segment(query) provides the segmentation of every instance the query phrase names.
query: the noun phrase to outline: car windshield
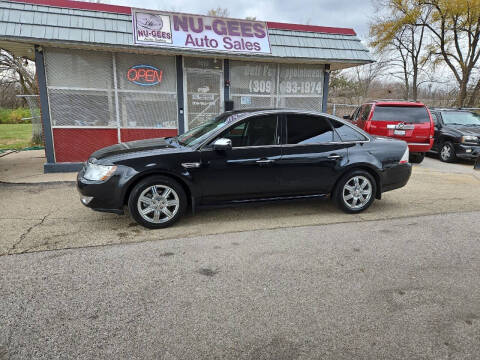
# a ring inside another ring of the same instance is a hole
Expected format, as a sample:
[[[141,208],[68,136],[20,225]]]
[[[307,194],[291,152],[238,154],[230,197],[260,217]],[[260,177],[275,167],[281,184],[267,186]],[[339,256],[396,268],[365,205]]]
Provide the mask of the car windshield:
[[[222,128],[234,120],[231,118],[235,115],[227,114],[221,114],[215,118],[199,126],[194,128],[183,134],[177,137],[177,141],[178,141],[180,145],[187,146],[191,147],[199,144],[210,136],[214,132],[218,129]]]
[[[446,111],[442,113],[442,118],[445,125],[453,125],[474,126],[480,126],[480,115],[472,112],[460,111]]]

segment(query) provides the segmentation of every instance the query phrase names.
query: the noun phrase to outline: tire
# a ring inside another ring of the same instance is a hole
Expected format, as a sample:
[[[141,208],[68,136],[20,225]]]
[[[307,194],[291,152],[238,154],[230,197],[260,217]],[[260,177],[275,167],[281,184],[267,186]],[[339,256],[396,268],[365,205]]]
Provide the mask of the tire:
[[[337,184],[333,193],[332,198],[338,207],[343,211],[347,213],[359,213],[365,210],[374,202],[377,188],[376,181],[370,173],[364,170],[353,170],[342,177]],[[366,181],[367,185],[364,188],[363,192],[368,190],[369,194],[361,193],[361,188]],[[358,183],[354,180],[358,178]],[[354,188],[351,190],[346,187]],[[360,200],[363,198],[364,201]]]
[[[170,177],[157,175],[149,177],[142,180],[134,186],[129,196],[128,203],[129,212],[134,220],[141,225],[147,228],[154,229],[165,228],[172,225],[183,215],[186,210],[188,203],[187,197],[183,188],[179,183]],[[141,210],[145,211],[142,215]]]
[[[409,161],[412,163],[419,164],[423,161],[425,157],[425,153],[412,153],[411,152]]]
[[[451,163],[455,161],[456,160],[456,156],[454,147],[453,147],[452,143],[448,142],[444,142],[446,143],[443,143],[439,153],[440,160],[447,163]]]

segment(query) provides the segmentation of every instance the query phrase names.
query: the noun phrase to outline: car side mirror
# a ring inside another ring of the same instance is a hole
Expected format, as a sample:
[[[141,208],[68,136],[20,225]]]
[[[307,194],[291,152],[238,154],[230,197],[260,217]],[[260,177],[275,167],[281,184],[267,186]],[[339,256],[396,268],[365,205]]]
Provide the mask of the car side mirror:
[[[220,138],[216,140],[215,140],[213,144],[213,149],[217,151],[224,151],[231,150],[232,148],[232,142],[230,139],[224,138]]]
[[[348,120],[352,120],[352,117],[349,115],[345,115],[344,114],[343,119]]]

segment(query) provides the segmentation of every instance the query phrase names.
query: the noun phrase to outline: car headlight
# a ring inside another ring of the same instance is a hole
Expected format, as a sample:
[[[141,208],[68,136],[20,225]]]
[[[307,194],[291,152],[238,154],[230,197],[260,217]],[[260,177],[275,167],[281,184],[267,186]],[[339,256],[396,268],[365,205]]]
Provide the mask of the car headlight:
[[[117,166],[113,166],[101,165],[88,162],[86,170],[83,176],[86,180],[97,181],[104,181],[110,178],[113,174],[117,168]]]
[[[461,141],[463,143],[477,143],[478,141],[478,137],[476,136],[470,136],[466,135],[468,136],[462,136]]]

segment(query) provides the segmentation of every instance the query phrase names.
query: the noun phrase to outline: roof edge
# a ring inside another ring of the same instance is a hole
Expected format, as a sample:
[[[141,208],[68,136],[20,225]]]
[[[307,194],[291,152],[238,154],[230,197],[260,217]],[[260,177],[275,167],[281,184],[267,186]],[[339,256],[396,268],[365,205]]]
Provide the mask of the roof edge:
[[[131,7],[98,3],[93,3],[80,1],[64,0],[8,0],[6,1],[15,2],[28,4],[35,5],[40,5],[72,9],[87,10],[104,12],[131,15]]]
[[[353,29],[349,28],[329,27],[313,25],[292,24],[288,23],[272,22],[267,22],[268,28],[271,29],[283,30],[298,31],[312,32],[319,33],[325,33],[341,35],[345,35],[356,36],[357,34]]]
[[[6,1],[35,5],[40,5],[64,8],[95,11],[131,15],[132,7],[99,3],[94,3],[81,1],[65,0],[8,0]],[[356,32],[352,28],[329,27],[313,25],[307,25],[276,22],[267,22],[267,26],[271,29],[295,31],[299,31],[319,33],[356,36]],[[159,11],[157,10],[149,9],[153,11]]]
[[[233,60],[252,61],[252,57],[245,54],[239,54],[219,52],[204,52],[200,53],[187,49],[162,48],[154,47],[139,47],[131,45],[110,45],[102,43],[87,43],[79,41],[51,40],[36,38],[18,38],[0,35],[0,42],[3,41],[14,43],[37,45],[44,47],[56,47],[69,49],[88,49],[100,51],[119,52],[126,51],[126,52],[150,54],[177,55],[191,56],[195,52],[195,56],[204,57],[215,57]],[[262,62],[285,63],[300,63],[321,65],[322,64],[330,64],[332,70],[368,64],[375,62],[374,60],[358,59],[321,58],[291,57],[275,57],[270,54],[267,54],[255,57],[255,61]]]

